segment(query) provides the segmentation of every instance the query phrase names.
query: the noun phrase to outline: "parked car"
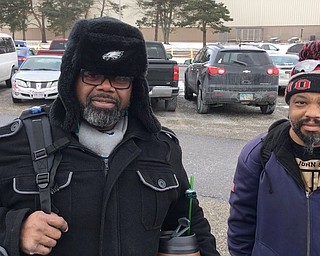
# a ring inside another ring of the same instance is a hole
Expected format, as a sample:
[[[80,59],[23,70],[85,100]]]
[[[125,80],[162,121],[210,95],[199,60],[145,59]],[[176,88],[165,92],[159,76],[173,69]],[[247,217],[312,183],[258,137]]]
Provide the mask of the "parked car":
[[[279,70],[279,88],[280,90],[285,88],[286,87],[287,87],[290,76],[291,71],[294,66],[298,63],[299,59],[300,58],[296,55],[288,54],[269,54],[270,58],[272,59],[273,63]]]
[[[35,53],[34,49],[27,47],[16,47],[16,49],[18,57],[18,66],[20,67],[23,62],[28,56],[32,56],[37,54]]]
[[[58,38],[52,40],[49,46],[49,48],[45,49],[46,48],[42,48],[37,51],[37,55],[56,55],[61,56],[63,55],[67,45],[68,39],[64,38]]]
[[[197,96],[197,113],[207,113],[210,106],[219,106],[223,104],[236,103],[250,105],[260,107],[262,114],[271,114],[275,110],[278,93],[278,86],[279,70],[272,62],[269,56],[265,50],[255,47],[254,46],[207,46],[203,48],[198,52],[193,61],[187,68],[185,72],[185,99],[192,100],[194,92]]]
[[[248,45],[252,45],[258,47],[258,48],[266,50],[268,52],[273,53],[271,52],[276,52],[280,50],[278,46],[272,43],[243,43],[241,44]]]
[[[299,53],[301,49],[305,43],[301,42],[302,43],[294,43],[289,46],[286,52],[286,54],[292,54],[299,55]]]
[[[0,33],[0,81],[5,81],[6,87],[10,88],[11,86],[11,79],[14,73],[14,69],[18,68],[18,63],[17,54],[14,42],[11,36],[3,33]]]
[[[27,47],[27,42],[23,40],[14,40],[15,46],[18,47]]]
[[[289,44],[290,43],[298,43],[302,40],[298,37],[296,36],[294,36],[292,37],[287,40]]]
[[[22,64],[18,70],[13,76],[11,81],[12,83],[12,100],[15,104],[23,100],[44,99],[55,99],[58,95],[58,88],[57,88],[59,76],[60,76],[61,56],[50,56],[42,55],[40,56],[37,55],[33,56],[28,56]]]

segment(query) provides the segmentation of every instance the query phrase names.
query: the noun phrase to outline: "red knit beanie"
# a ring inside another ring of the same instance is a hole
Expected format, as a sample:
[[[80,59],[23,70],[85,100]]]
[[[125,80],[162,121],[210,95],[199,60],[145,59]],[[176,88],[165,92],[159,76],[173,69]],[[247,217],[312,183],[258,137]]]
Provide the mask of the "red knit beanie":
[[[302,61],[308,59],[320,60],[320,42],[316,41],[312,41],[305,44],[304,44],[299,53],[299,61]]]

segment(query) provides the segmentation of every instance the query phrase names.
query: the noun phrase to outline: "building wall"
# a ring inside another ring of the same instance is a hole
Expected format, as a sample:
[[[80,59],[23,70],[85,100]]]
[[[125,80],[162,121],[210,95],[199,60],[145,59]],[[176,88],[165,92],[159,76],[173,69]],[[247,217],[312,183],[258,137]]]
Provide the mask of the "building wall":
[[[319,13],[320,7],[320,0],[308,0],[307,1],[296,0],[218,0],[218,2],[223,2],[230,12],[230,16],[235,20],[224,24],[233,29],[227,34],[215,34],[208,30],[207,35],[207,42],[226,41],[239,41],[239,35],[246,34],[251,35],[240,40],[251,40],[268,41],[271,37],[276,37],[280,38],[281,42],[285,42],[292,37],[301,37],[301,40],[309,40],[311,36],[315,36],[315,38],[320,40],[320,17]],[[196,28],[175,28],[170,36],[170,41],[175,42],[202,42],[202,32]],[[135,1],[127,0],[118,0],[120,4],[125,4],[129,7],[124,10],[122,20],[134,25],[136,20],[142,17],[142,11],[135,5]],[[27,32],[27,40],[40,40],[41,36],[38,28],[30,27]],[[142,31],[147,40],[154,40],[154,28],[141,28]],[[47,39],[50,40],[56,37],[53,33],[47,30]],[[22,39],[22,33],[16,32],[15,39]],[[91,14],[92,17],[97,16],[98,6]],[[161,29],[159,29],[159,41],[163,41]],[[9,29],[1,28],[0,32],[9,33]],[[117,18],[121,17],[111,12],[107,14]]]
[[[235,20],[227,23],[231,26],[286,26],[309,25],[320,25],[320,17],[319,13],[320,7],[320,0],[308,0],[304,1],[298,0],[226,0],[217,0],[220,2],[224,3],[227,8],[230,12],[230,16]]]

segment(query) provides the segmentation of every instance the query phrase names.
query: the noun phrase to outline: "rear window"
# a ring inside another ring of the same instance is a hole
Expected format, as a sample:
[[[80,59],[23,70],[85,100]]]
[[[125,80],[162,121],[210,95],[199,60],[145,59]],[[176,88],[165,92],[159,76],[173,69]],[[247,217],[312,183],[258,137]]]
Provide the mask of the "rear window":
[[[66,49],[67,41],[52,41],[51,46],[50,44],[50,49],[53,50],[64,50]]]
[[[287,52],[297,53],[298,54],[303,46],[305,44],[298,44],[294,45],[288,48]]]
[[[162,45],[158,44],[159,43],[146,42],[147,54],[148,58],[151,59],[165,59],[166,57],[166,53],[163,48]]]
[[[215,63],[223,64],[253,66],[257,66],[273,64],[271,60],[266,52],[250,51],[220,51],[217,55]]]
[[[13,40],[9,37],[3,37],[1,38],[0,36],[0,54],[13,52],[17,51],[15,50],[15,46]]]
[[[18,55],[20,56],[28,54],[27,53],[28,49],[27,48],[23,49],[25,48],[17,48],[17,50],[16,50]]]

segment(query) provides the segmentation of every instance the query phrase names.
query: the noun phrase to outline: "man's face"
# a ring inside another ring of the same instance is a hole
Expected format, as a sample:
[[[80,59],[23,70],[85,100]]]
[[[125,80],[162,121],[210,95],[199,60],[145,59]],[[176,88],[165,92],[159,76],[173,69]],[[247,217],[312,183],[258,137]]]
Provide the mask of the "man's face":
[[[292,96],[290,100],[289,111],[289,118],[291,123],[291,127],[290,134],[293,140],[298,144],[303,145],[309,150],[311,150],[315,147],[320,147],[320,93],[297,93]]]
[[[128,107],[129,107],[132,88],[131,82],[128,82],[128,88],[124,89],[115,89],[111,84],[109,79],[105,79],[100,85],[91,85],[84,83],[83,79],[83,75],[79,75],[78,79],[76,83],[76,96],[79,101],[81,109],[81,114],[82,118],[86,120],[89,124],[95,127],[100,130],[108,130],[112,129],[115,125],[124,115]]]

